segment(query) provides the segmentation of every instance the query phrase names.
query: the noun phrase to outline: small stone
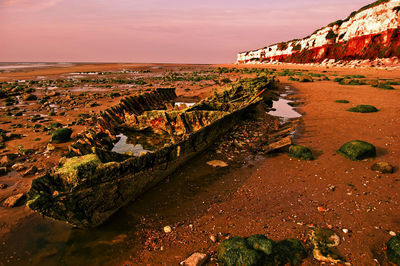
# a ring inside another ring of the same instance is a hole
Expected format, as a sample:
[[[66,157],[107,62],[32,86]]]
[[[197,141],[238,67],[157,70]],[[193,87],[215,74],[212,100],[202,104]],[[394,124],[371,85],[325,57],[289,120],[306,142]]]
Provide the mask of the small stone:
[[[371,170],[381,173],[385,174],[388,173],[393,173],[394,169],[394,167],[390,164],[386,162],[378,162],[371,166]]]
[[[26,166],[21,163],[17,163],[13,165],[12,164],[12,169],[16,171],[21,171],[26,169]]]
[[[344,228],[343,230],[342,228],[343,233],[347,234],[349,231],[349,230]]]
[[[25,198],[26,197],[24,193],[19,193],[21,194],[18,194],[11,196],[8,198],[3,202],[3,206],[7,208],[12,208],[18,206]]]
[[[13,163],[11,159],[10,160],[9,156],[5,155],[0,159],[0,166],[5,167],[11,166]]]
[[[56,148],[53,144],[49,143],[48,142],[45,153],[47,153],[56,149]]]
[[[217,237],[214,235],[210,235],[209,239],[210,237],[210,239],[213,243],[217,242]]]
[[[214,167],[226,167],[229,165],[225,162],[220,160],[211,160],[213,161],[208,161],[207,164]]]
[[[27,171],[23,173],[23,176],[26,176],[35,174],[38,170],[36,166],[31,166],[33,167],[30,167]]]
[[[328,210],[325,208],[320,206],[320,207],[317,208],[319,212],[325,212]]]
[[[181,262],[180,265],[187,266],[200,266],[205,264],[205,263],[208,259],[208,255],[206,254],[198,253],[194,253],[184,261]]]
[[[8,171],[7,167],[0,167],[0,176],[6,175]]]
[[[165,233],[171,233],[172,232],[172,228],[169,226],[165,226],[163,229]]]
[[[394,237],[395,236],[397,235],[395,232],[391,231],[390,230],[389,235]]]

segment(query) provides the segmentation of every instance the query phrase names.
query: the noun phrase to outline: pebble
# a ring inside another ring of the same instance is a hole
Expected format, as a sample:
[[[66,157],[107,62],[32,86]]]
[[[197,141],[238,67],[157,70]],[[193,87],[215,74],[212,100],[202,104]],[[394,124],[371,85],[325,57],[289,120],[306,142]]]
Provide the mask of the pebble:
[[[11,196],[4,201],[3,204],[4,207],[11,208],[16,207],[21,201],[25,199],[25,194],[23,193],[19,193],[21,194],[18,194]]]
[[[349,231],[349,230],[344,228],[343,230],[342,228],[343,233],[347,234]]]
[[[395,232],[391,231],[390,230],[389,235],[394,237],[395,236],[397,235]]]
[[[218,160],[214,160],[212,161],[208,161],[207,164],[214,167],[226,167],[229,165],[226,162]]]
[[[185,260],[180,263],[180,265],[185,266],[199,266],[204,265],[207,260],[208,260],[208,256],[207,254],[199,253],[195,253],[193,254]]]
[[[172,228],[169,226],[165,226],[163,229],[165,233],[171,233],[172,232]]]

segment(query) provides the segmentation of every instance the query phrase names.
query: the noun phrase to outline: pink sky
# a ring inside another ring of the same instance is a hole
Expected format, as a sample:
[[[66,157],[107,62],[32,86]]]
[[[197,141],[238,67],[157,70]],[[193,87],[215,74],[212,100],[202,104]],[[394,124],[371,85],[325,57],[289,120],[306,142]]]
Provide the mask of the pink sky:
[[[40,61],[63,62],[166,62],[189,63],[227,63],[235,61],[237,52],[266,46],[273,43],[307,36],[315,30],[336,20],[344,18],[353,11],[373,1],[371,0],[255,0],[168,0],[4,0],[0,0],[0,62],[36,62]]]

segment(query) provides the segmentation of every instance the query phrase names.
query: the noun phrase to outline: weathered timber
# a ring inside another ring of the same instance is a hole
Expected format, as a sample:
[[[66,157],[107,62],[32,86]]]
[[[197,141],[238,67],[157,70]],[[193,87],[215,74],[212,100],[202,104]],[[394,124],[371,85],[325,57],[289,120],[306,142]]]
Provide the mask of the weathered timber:
[[[65,221],[79,227],[92,227],[100,225],[119,209],[162,180],[191,158],[208,147],[239,123],[244,115],[260,103],[265,96],[255,97],[263,90],[269,91],[274,90],[273,79],[262,77],[239,81],[223,94],[214,96],[183,110],[173,110],[175,93],[172,89],[158,90],[139,96],[125,98],[121,104],[102,112],[98,127],[81,135],[77,142],[71,145],[71,158],[64,158],[58,167],[50,171],[45,175],[34,180],[29,193],[28,207],[46,216]],[[111,151],[119,138],[117,134],[126,134],[131,145],[139,144],[149,151],[136,155],[132,153],[119,153]],[[271,144],[275,147],[285,144],[283,139],[282,143]],[[242,99],[233,103],[232,99]]]

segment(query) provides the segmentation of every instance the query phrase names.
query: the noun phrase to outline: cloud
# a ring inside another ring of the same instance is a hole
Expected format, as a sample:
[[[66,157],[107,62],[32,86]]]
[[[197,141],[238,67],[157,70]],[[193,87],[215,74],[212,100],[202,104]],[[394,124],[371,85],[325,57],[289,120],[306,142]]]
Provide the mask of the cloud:
[[[33,9],[42,9],[56,5],[57,3],[61,1],[62,0],[0,0],[0,8],[27,9],[25,8]]]

